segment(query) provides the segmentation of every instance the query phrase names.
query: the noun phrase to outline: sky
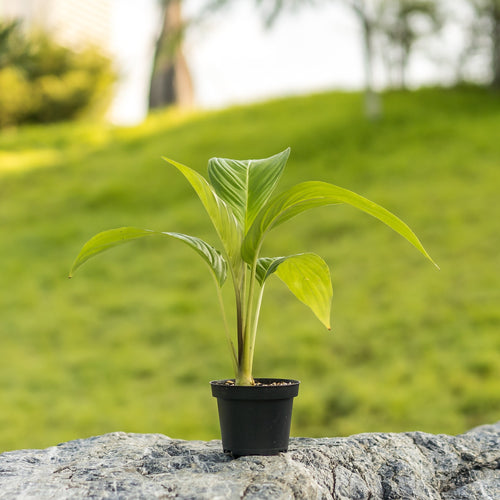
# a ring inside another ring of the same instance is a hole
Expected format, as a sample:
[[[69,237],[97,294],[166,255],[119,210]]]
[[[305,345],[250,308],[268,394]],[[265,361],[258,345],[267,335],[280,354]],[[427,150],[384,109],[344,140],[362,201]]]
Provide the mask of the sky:
[[[253,0],[233,0],[229,8],[210,18],[189,32],[185,44],[185,51],[194,79],[197,103],[204,107],[221,107],[231,104],[253,101],[275,96],[310,92],[328,89],[360,89],[363,85],[363,60],[360,25],[353,13],[339,2],[320,2],[314,7],[303,8],[296,12],[283,14],[271,29],[266,29]],[[410,83],[416,86],[423,84],[447,81],[453,74],[439,61],[417,53],[411,61],[409,72]],[[460,43],[456,32],[448,30],[443,35],[439,54],[446,55],[446,46],[453,47]],[[184,0],[184,13],[188,18],[197,12],[203,0]],[[375,71],[375,78],[380,88],[386,84],[386,75],[378,65]],[[426,48],[429,53],[436,52],[435,47],[430,42]]]
[[[345,88],[359,88],[362,81],[362,69],[356,21],[343,10],[331,5],[318,9],[304,9],[295,14],[284,14],[271,29],[265,27],[261,16],[250,1],[241,0],[232,4],[230,8],[214,16],[189,32],[185,45],[185,51],[194,77],[197,101],[202,106],[219,107],[238,102],[246,102],[278,95],[293,94],[330,88],[334,85]],[[187,0],[185,12],[188,17],[199,2],[195,0]]]

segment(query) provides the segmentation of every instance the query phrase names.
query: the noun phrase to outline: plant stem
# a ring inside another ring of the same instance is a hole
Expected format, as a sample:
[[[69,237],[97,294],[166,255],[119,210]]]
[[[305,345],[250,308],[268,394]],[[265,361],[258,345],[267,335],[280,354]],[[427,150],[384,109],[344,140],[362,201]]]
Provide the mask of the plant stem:
[[[241,357],[243,349],[243,323],[241,301],[241,295],[239,290],[235,287],[236,314],[237,328],[237,341],[238,347],[237,362],[238,366],[241,362]]]
[[[252,329],[250,343],[250,356],[249,354],[250,362],[250,372],[252,372],[256,337],[258,325],[263,296],[265,284],[263,283],[259,292],[258,297]]]
[[[254,385],[252,370],[253,361],[252,356],[252,338],[253,324],[252,320],[254,292],[256,279],[256,264],[257,260],[256,258],[251,268],[250,279],[245,302],[245,320],[243,332],[243,347],[241,359],[239,359],[239,369],[238,376],[236,380],[236,385]]]
[[[245,326],[246,310],[245,308],[246,304],[246,296],[247,270],[245,264],[242,265],[240,272],[240,280],[238,284],[238,293],[240,304],[240,324],[241,322],[239,333],[241,342],[238,347],[238,363],[241,364],[243,356],[244,350],[245,340],[246,324]]]
[[[238,367],[241,362],[241,358],[243,350],[244,340],[243,332],[244,330],[243,320],[242,299],[241,282],[242,280],[241,275],[241,271],[237,276],[234,268],[232,264],[229,265],[234,292],[234,297],[236,309],[237,337],[237,350],[236,363]],[[231,261],[228,259],[229,263]]]
[[[231,355],[232,365],[233,363],[233,369],[236,377],[238,373],[238,364],[236,352],[232,341],[225,311],[224,303],[221,290],[216,280],[216,285],[219,304],[221,309],[226,337]]]

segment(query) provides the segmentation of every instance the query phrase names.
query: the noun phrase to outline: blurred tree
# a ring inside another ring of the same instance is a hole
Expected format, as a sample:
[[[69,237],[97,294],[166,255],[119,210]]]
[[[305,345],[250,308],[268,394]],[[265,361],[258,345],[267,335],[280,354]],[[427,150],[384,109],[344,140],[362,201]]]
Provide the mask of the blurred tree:
[[[186,26],[182,18],[181,6],[182,0],[160,0],[162,12],[162,27],[156,45],[150,89],[149,102],[150,108],[156,108],[174,104],[185,107],[191,106],[194,100],[192,78],[182,50],[182,42]]]
[[[471,27],[470,32],[474,38],[471,41],[471,46],[476,47],[482,44],[482,38],[486,36],[490,54],[491,82],[491,86],[496,89],[500,89],[500,0],[467,0],[473,9],[474,17],[471,22]]]
[[[389,73],[394,65],[398,66],[399,79],[398,86],[402,89],[406,88],[406,76],[409,59],[415,44],[418,40],[437,32],[443,26],[443,19],[436,1],[428,0],[383,0],[379,6],[377,28],[386,45],[384,58],[388,66]],[[395,53],[394,63],[390,57],[390,53]]]
[[[0,69],[5,67],[10,64],[23,64],[23,59],[29,53],[26,49],[26,43],[21,33],[19,21],[16,20],[0,23]]]
[[[365,83],[365,113],[369,119],[376,119],[380,117],[381,113],[381,105],[380,98],[374,88],[374,41],[377,25],[377,19],[378,9],[373,7],[373,3],[371,9],[364,0],[344,0],[344,2],[355,14],[358,18],[362,29]]]
[[[357,18],[361,27],[363,54],[365,101],[365,112],[368,118],[377,119],[381,114],[381,105],[380,98],[375,89],[374,76],[374,68],[377,46],[375,42],[377,37],[383,36],[392,49],[399,51],[400,82],[401,86],[405,86],[405,78],[409,57],[417,39],[429,32],[421,29],[417,22],[424,19],[436,30],[440,25],[438,11],[436,6],[438,1],[426,0],[254,0],[255,4],[262,12],[267,26],[271,26],[284,10],[297,10],[301,7],[318,5],[327,1],[340,3],[348,7]],[[211,8],[218,8],[228,4],[230,0],[212,0],[209,4]]]

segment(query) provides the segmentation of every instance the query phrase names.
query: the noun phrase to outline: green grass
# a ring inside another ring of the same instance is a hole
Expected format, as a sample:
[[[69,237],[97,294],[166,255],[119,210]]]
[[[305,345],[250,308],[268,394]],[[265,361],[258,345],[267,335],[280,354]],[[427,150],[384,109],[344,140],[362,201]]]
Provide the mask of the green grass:
[[[434,90],[384,95],[384,119],[372,124],[362,117],[362,95],[335,93],[287,99],[211,113],[184,115],[171,111],[155,114],[140,128],[122,129],[81,123],[7,130],[0,133],[0,450],[49,446],[65,440],[113,431],[156,432],[187,439],[218,438],[217,408],[207,381],[232,375],[221,319],[209,273],[197,256],[175,241],[138,241],[103,255],[83,267],[72,281],[65,277],[81,245],[99,230],[126,225],[193,234],[215,243],[208,220],[186,181],[160,158],[163,154],[203,171],[209,157],[259,158],[293,147],[281,187],[307,179],[325,180],[353,190],[387,207],[409,223],[441,268],[440,272],[393,232],[367,216],[346,207],[328,207],[307,213],[277,229],[265,248],[270,256],[312,250],[325,257],[331,268],[334,285],[333,332],[329,333],[278,281],[269,280],[256,347],[255,375],[293,377],[303,381],[294,409],[293,435],[332,436],[361,432],[419,430],[457,434],[475,425],[498,420],[500,411],[500,253],[498,190],[500,186],[500,97],[478,89]]]

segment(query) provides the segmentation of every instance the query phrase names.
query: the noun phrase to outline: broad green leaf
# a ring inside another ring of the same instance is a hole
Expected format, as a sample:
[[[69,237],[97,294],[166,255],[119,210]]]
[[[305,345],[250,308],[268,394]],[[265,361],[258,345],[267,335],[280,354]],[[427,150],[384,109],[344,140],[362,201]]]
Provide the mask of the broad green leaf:
[[[216,192],[232,209],[245,233],[254,221],[258,213],[272,194],[281,176],[290,153],[290,147],[282,152],[266,159],[248,160],[237,160],[222,158],[213,158],[209,160],[208,167],[209,180]]]
[[[315,254],[311,253],[305,253],[283,257],[279,257],[272,259],[259,259],[262,265],[261,269],[267,268],[264,275],[263,281],[274,272],[287,286],[294,295],[311,309],[319,320],[330,330],[331,301],[333,293],[329,268],[322,258]]]
[[[231,209],[228,206],[214,191],[204,177],[192,169],[173,160],[163,157],[163,159],[177,168],[185,177],[194,189],[205,208],[234,267],[238,267],[238,265],[241,260],[240,251],[240,247],[242,239],[242,229]]]
[[[100,232],[85,243],[73,264],[69,276],[72,277],[77,269],[90,258],[112,248],[138,238],[149,236],[168,236],[179,240],[185,243],[199,254],[209,266],[219,285],[222,286],[225,281],[227,274],[227,267],[226,262],[220,252],[210,245],[199,238],[179,233],[171,232],[159,232],[150,230],[131,227],[124,227]]]
[[[317,181],[310,181],[296,185],[274,198],[264,207],[255,220],[244,240],[242,247],[242,256],[246,262],[251,263],[254,259],[259,250],[263,240],[268,231],[297,215],[312,208],[329,205],[343,203],[348,204],[377,218],[402,236],[427,258],[436,265],[412,230],[401,220],[386,209],[363,197],[351,191],[328,183]]]

